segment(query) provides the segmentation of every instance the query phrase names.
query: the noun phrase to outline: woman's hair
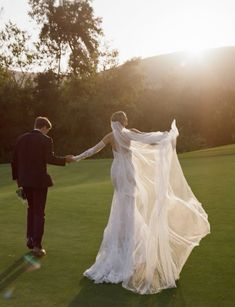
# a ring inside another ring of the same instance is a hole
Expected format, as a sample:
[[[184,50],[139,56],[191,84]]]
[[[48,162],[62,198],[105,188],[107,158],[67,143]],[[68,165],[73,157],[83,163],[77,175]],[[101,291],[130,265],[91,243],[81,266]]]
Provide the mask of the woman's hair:
[[[52,125],[48,118],[44,117],[40,117],[42,116],[38,117],[35,120],[34,126],[36,129],[40,129],[44,127],[48,128],[49,129],[53,128],[52,127]]]
[[[119,122],[123,125],[124,125],[126,117],[127,117],[125,112],[121,111],[116,111],[118,112],[113,113],[111,117],[111,121],[116,122],[118,121]]]

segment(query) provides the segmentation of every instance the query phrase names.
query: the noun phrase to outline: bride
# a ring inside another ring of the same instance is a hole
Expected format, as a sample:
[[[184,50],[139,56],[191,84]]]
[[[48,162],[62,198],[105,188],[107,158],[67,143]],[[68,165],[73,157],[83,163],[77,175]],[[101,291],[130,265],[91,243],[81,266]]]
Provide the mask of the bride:
[[[83,274],[97,283],[122,283],[123,287],[141,294],[151,294],[159,292],[163,289],[176,287],[176,282],[185,263],[193,248],[199,244],[200,240],[210,232],[210,227],[206,213],[188,185],[184,176],[176,154],[176,139],[179,133],[173,120],[170,132],[159,132],[143,133],[135,129],[127,129],[128,119],[124,112],[120,111],[114,113],[111,117],[112,132],[108,134],[95,146],[75,157],[76,162],[93,155],[101,150],[109,143],[112,147],[114,158],[111,169],[111,177],[114,188],[114,192],[109,220],[104,232],[103,239],[95,263]]]

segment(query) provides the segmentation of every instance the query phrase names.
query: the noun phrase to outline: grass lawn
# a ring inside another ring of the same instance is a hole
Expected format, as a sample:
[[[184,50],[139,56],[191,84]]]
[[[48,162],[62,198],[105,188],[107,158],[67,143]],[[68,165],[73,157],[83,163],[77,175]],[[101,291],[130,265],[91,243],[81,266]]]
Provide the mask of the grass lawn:
[[[49,171],[55,180],[55,186],[50,189],[47,202],[44,246],[48,254],[42,261],[41,269],[30,272],[24,272],[13,278],[12,284],[14,291],[9,299],[4,298],[5,289],[0,292],[0,307],[37,307],[88,306],[134,307],[138,306],[155,307],[235,307],[235,213],[235,145],[230,145],[211,149],[181,154],[180,161],[187,179],[194,192],[203,205],[208,214],[211,225],[211,234],[202,240],[200,246],[194,249],[182,271],[181,276],[176,289],[165,290],[159,294],[144,296],[138,295],[124,289],[119,285],[102,284],[97,285],[82,276],[83,271],[93,263],[102,238],[103,231],[108,218],[112,196],[112,188],[109,175],[111,160],[88,160],[62,167],[49,166]],[[25,245],[25,224],[26,216],[25,207],[15,196],[15,183],[11,181],[9,165],[0,165],[0,277],[13,263],[27,252]]]

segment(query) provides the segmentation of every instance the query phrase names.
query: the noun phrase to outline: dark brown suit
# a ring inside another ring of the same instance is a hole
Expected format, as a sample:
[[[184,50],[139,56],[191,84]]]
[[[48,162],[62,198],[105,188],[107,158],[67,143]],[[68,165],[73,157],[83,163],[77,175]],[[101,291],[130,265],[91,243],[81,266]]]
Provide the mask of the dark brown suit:
[[[41,248],[41,243],[44,230],[45,213],[45,207],[48,187],[52,186],[53,184],[51,177],[47,172],[47,164],[51,164],[64,166],[66,161],[64,157],[55,157],[53,150],[53,142],[51,138],[43,134],[38,130],[32,130],[34,131],[22,135],[18,140],[14,151],[12,163],[12,174],[13,180],[17,180],[19,186],[23,187],[27,199],[28,205],[27,232],[27,236],[28,240],[27,244],[29,248],[36,247]]]

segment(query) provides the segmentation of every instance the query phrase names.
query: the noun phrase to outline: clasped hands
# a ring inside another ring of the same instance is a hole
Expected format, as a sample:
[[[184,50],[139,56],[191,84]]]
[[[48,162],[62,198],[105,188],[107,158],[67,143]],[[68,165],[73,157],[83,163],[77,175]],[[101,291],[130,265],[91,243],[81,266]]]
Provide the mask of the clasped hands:
[[[74,155],[66,155],[65,157],[66,163],[69,163],[76,162],[76,160]]]

